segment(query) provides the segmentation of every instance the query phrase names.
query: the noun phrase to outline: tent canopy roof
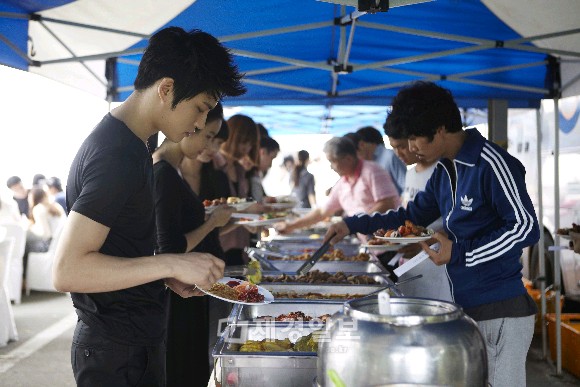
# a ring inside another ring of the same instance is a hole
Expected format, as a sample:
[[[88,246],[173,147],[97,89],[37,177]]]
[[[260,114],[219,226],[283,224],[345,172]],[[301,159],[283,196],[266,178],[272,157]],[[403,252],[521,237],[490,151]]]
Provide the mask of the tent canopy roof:
[[[461,107],[486,107],[489,99],[506,99],[511,107],[537,107],[541,99],[557,95],[560,90],[557,55],[578,60],[580,54],[572,50],[538,47],[529,42],[547,42],[541,29],[532,37],[525,38],[506,24],[491,11],[513,15],[513,10],[495,0],[441,0],[393,8],[384,13],[364,14],[349,23],[341,24],[341,18],[356,11],[353,7],[312,0],[279,0],[272,2],[237,0],[174,0],[167,6],[153,0],[126,0],[105,5],[95,1],[40,0],[16,1],[0,0],[0,18],[12,13],[0,26],[0,63],[37,72],[105,94],[107,81],[104,77],[103,58],[116,57],[116,76],[113,80],[115,100],[123,100],[130,94],[142,50],[145,46],[147,36],[165,25],[181,26],[186,29],[198,28],[216,36],[232,51],[241,70],[246,73],[247,95],[224,101],[230,105],[387,105],[402,85],[420,79],[435,81],[452,91]],[[68,68],[74,65],[92,81],[91,86],[74,77]],[[565,13],[580,11],[580,2],[561,0],[566,6]],[[31,21],[29,31],[25,28],[31,13],[42,15],[41,21]],[[578,33],[578,21],[575,26],[565,37]],[[71,21],[85,26],[65,24],[61,21]],[[85,25],[109,28],[101,31]],[[27,56],[33,47],[36,52],[34,57]],[[23,19],[15,19],[14,14],[22,15]]]

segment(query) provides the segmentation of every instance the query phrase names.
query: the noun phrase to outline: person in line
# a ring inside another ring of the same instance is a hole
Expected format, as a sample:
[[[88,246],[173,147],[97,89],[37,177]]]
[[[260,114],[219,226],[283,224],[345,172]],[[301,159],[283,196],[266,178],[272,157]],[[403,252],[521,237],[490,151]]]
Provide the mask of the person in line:
[[[282,170],[282,175],[281,173],[280,181],[288,186],[288,193],[292,192],[291,191],[292,185],[291,177],[292,173],[295,167],[295,160],[293,155],[288,155],[283,158],[283,162],[281,166]]]
[[[185,157],[196,158],[213,139],[220,129],[222,121],[222,110],[220,104],[209,112],[204,129],[197,128],[193,134],[176,143],[166,139],[153,154],[157,246],[156,253],[161,254],[167,253],[206,252],[223,259],[223,252],[219,244],[218,228],[228,223],[234,208],[226,205],[218,206],[205,220],[205,208],[202,202],[180,175],[179,166]],[[208,306],[206,297],[183,298],[173,292],[169,292],[169,300],[167,338],[167,386],[206,386],[210,376],[207,348],[209,344]]]
[[[46,181],[46,178],[44,174],[35,174],[33,177],[32,183],[32,187],[43,187]]]
[[[276,223],[274,227],[279,233],[289,233],[295,230],[313,225],[334,214],[338,211],[342,211],[346,217],[362,212],[372,213],[376,211],[383,212],[389,209],[397,208],[400,204],[399,196],[388,172],[373,162],[359,159],[357,155],[357,151],[352,141],[344,137],[334,137],[324,144],[324,151],[332,169],[340,176],[340,180],[334,186],[325,204],[294,220]]]
[[[260,141],[259,162],[258,166],[254,167],[248,172],[250,181],[250,192],[252,197],[259,203],[268,203],[271,198],[266,193],[263,187],[262,182],[263,179],[272,166],[272,162],[277,156],[280,150],[280,147],[277,141],[270,137],[260,137]]]
[[[48,251],[49,245],[52,239],[63,225],[64,211],[59,205],[49,201],[47,193],[43,188],[36,186],[31,189],[29,193],[29,206],[31,210],[29,215],[30,223],[27,235],[27,252],[44,252]]]
[[[221,156],[226,160],[223,169],[228,178],[230,194],[234,197],[247,198],[250,194],[250,184],[246,174],[248,165],[257,165],[259,162],[259,133],[256,125],[252,118],[239,114],[231,117],[227,120],[229,131],[228,139],[222,145],[220,151]],[[226,235],[221,235],[220,240],[225,253],[226,261],[226,265],[238,265],[247,263],[249,259],[242,250],[250,244],[250,232],[243,227],[238,227],[230,230]],[[257,208],[250,208],[244,211],[251,212],[256,212]]]
[[[413,166],[407,170],[404,189],[402,197],[404,206],[413,201],[418,192],[423,191],[437,164],[437,160],[421,158],[409,150],[409,142],[402,132],[399,127],[385,124],[384,129],[390,144],[397,157],[406,165]],[[399,285],[399,289],[406,296],[427,298],[448,301],[452,301],[445,265],[436,265],[430,260],[425,260],[398,278],[398,282],[420,274],[424,276],[418,281],[412,281]],[[403,264],[422,250],[420,245],[416,243],[402,246],[397,252],[405,254],[398,264]],[[442,219],[439,218],[434,222],[427,227],[437,231],[443,231]]]
[[[400,90],[394,100],[386,125],[401,130],[409,141],[409,149],[421,159],[429,160],[438,159],[438,164],[426,186],[407,207],[385,213],[357,214],[331,226],[324,238],[334,244],[347,235],[356,232],[370,233],[380,229],[394,229],[409,220],[416,224],[425,226],[443,216],[446,234],[436,232],[435,237],[440,244],[439,251],[432,250],[424,241],[420,244],[436,265],[446,264],[453,298],[478,325],[486,344],[488,363],[488,383],[493,386],[526,386],[525,362],[532,338],[537,307],[523,285],[520,258],[524,247],[535,244],[539,238],[539,228],[533,206],[525,187],[525,169],[521,163],[499,146],[487,140],[475,129],[463,129],[459,110],[450,92],[432,82],[418,82]]]
[[[17,176],[12,176],[7,179],[7,187],[12,191],[13,195],[13,200],[17,203],[20,214],[27,218],[28,218],[30,209],[29,205],[28,196],[28,190],[23,186],[21,178]]]
[[[309,153],[305,150],[298,151],[298,163],[292,172],[291,178],[293,183],[292,194],[298,201],[297,207],[302,208],[312,208],[316,207],[315,186],[314,176],[306,169],[309,163]]]
[[[180,170],[184,179],[201,200],[211,200],[230,197],[229,182],[226,174],[223,170],[226,161],[220,152],[221,145],[229,138],[229,131],[227,123],[223,118],[223,111],[219,111],[221,104],[208,113],[207,125],[216,120],[221,120],[221,127],[219,131],[198,156],[194,158],[185,157],[180,166]],[[232,304],[213,298],[207,298],[209,327],[209,343],[206,348],[211,362],[210,367],[214,366],[211,353],[223,328],[220,324],[223,320],[228,317],[231,311]],[[213,231],[211,236],[204,240],[204,244],[210,251],[215,251],[214,255],[225,260],[225,255],[222,248],[219,236],[226,235],[236,227],[242,227],[231,222],[227,225]],[[209,242],[212,246],[207,246]]]
[[[204,126],[207,114],[223,96],[236,96],[244,93],[245,89],[231,55],[212,35],[198,30],[186,31],[175,26],[159,30],[151,37],[142,57],[134,84],[135,90],[124,103],[107,114],[82,144],[71,166],[66,186],[69,215],[57,247],[53,271],[53,281],[57,291],[70,292],[79,319],[73,337],[71,358],[74,376],[78,386],[165,386],[166,286],[183,298],[203,294],[198,288],[206,289],[223,276],[223,261],[208,253],[155,254],[155,213],[152,159],[145,142],[160,130],[170,141],[178,142]]]
[[[229,182],[226,174],[223,170],[226,162],[225,158],[219,152],[222,144],[227,140],[229,133],[227,123],[223,118],[223,113],[220,118],[222,123],[219,131],[198,156],[194,158],[185,157],[181,163],[180,167],[180,171],[184,179],[201,200],[211,200],[230,197],[231,193],[229,189]],[[208,124],[214,113],[214,111],[218,111],[221,105],[220,103],[208,115]]]
[[[401,195],[405,184],[405,178],[407,170],[406,165],[397,158],[392,150],[385,147],[383,137],[377,129],[371,126],[367,126],[359,129],[355,132],[361,137],[358,146],[359,156],[364,159],[374,161],[390,173],[393,181],[397,188],[399,195]]]
[[[62,188],[61,180],[57,177],[52,177],[46,180],[46,184],[48,188],[48,193],[52,196],[53,200],[57,203],[62,207],[65,212],[66,210],[66,195]]]

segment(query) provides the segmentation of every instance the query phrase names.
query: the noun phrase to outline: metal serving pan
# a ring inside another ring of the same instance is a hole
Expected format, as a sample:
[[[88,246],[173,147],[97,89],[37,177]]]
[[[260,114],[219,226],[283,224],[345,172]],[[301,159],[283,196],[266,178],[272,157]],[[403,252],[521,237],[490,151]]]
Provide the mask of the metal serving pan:
[[[294,286],[302,286],[306,285],[323,286],[335,285],[338,286],[368,286],[383,287],[388,285],[392,283],[385,274],[365,273],[353,273],[345,272],[344,274],[348,276],[352,275],[359,276],[366,276],[371,278],[377,283],[373,284],[357,284],[341,283],[323,282],[317,283],[301,282],[297,281],[293,282],[274,282],[266,281],[264,277],[275,277],[283,274],[290,275],[295,275],[296,273],[268,272],[262,272],[263,276],[262,281],[260,284],[262,286],[266,284],[291,284]],[[333,275],[333,272],[328,273]]]
[[[315,318],[325,314],[332,315],[337,312],[342,311],[343,307],[344,301],[340,300],[297,300],[285,299],[282,301],[276,301],[270,304],[252,305],[236,304],[232,310],[229,321],[235,324],[246,321],[251,321],[260,316],[271,316],[275,317],[284,314],[301,311],[306,315]]]
[[[378,262],[360,261],[318,261],[311,270],[318,270],[324,272],[334,273],[339,272],[358,274],[379,273],[388,273]],[[293,274],[307,261],[281,261],[271,261],[271,264],[280,272],[288,274]],[[270,275],[267,270],[263,270],[264,275]]]
[[[263,332],[267,332],[269,336],[278,339],[289,338],[293,343],[300,337],[309,334],[314,330],[305,325],[299,333],[292,329],[274,329],[269,328],[263,329],[258,326],[246,325],[229,325],[224,331],[213,350],[212,354],[216,363],[216,370],[221,369],[221,385],[227,385],[227,381],[236,380],[236,385],[257,387],[262,386],[282,386],[297,387],[310,386],[317,373],[317,352],[239,352],[239,346],[247,340],[260,340],[264,338]]]
[[[261,242],[259,243],[259,247],[273,252],[277,252],[290,255],[296,255],[304,253],[305,249],[314,251],[322,245],[322,241],[299,241],[271,240],[273,241]],[[356,255],[360,249],[360,243],[351,243],[339,242],[333,248],[341,249],[346,256]]]
[[[314,293],[324,295],[348,295],[348,296],[332,299],[343,300],[357,298],[353,296],[363,296],[376,291],[388,285],[393,285],[393,282],[387,278],[383,278],[384,283],[376,285],[359,285],[337,284],[316,284],[282,283],[261,283],[260,286],[264,287],[274,294],[275,299],[282,301],[290,299],[295,300],[313,300],[309,298],[299,296],[309,293]],[[393,296],[401,296],[402,294],[397,288],[390,288],[389,293]],[[293,298],[282,297],[278,295],[280,293],[291,293],[296,294],[300,297]],[[314,298],[315,300],[321,298]]]

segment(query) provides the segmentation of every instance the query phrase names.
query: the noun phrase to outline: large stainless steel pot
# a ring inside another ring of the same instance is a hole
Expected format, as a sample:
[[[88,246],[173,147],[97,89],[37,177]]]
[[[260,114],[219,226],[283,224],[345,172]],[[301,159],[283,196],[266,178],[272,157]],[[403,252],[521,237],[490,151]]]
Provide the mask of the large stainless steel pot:
[[[407,385],[452,386],[487,386],[487,359],[484,341],[474,321],[466,315],[458,305],[446,302],[415,298],[391,298],[391,316],[379,315],[377,295],[345,302],[344,312],[333,315],[326,339],[319,343],[317,373],[317,380],[320,386],[334,387],[338,378],[347,386],[378,386]]]

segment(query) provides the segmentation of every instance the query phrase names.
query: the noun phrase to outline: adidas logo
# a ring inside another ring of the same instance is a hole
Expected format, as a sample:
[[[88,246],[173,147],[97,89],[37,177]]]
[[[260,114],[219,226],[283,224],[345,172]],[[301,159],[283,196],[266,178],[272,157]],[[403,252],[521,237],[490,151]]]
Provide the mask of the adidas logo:
[[[465,196],[461,197],[461,204],[462,204],[460,208],[463,210],[468,211],[472,211],[472,209],[471,205],[473,201],[473,198],[469,199],[466,194]]]

